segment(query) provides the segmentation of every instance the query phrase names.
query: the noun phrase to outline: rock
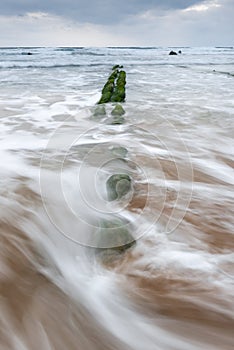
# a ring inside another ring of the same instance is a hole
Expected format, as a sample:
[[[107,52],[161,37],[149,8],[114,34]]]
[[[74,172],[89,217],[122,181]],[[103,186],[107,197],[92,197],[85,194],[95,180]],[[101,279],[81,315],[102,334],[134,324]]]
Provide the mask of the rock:
[[[125,100],[125,94],[126,76],[126,72],[122,70],[120,71],[119,72],[118,68],[122,68],[122,66],[117,65],[113,67],[114,71],[112,72],[102,90],[102,95],[98,103],[99,104],[111,102],[124,102]]]
[[[116,146],[118,147],[113,147],[111,150],[112,154],[120,158],[125,158],[128,152],[128,151],[125,147],[119,146],[120,147]]]
[[[178,54],[174,51],[170,51],[169,55],[176,55]]]
[[[114,82],[108,80],[108,81],[104,86],[102,90],[102,94],[104,94],[108,92],[111,92],[112,93],[114,89]]]
[[[115,174],[111,176],[110,176],[106,184],[107,190],[108,200],[111,201],[118,199],[119,199],[127,194],[131,189],[132,184],[130,183],[132,182],[130,176],[126,174]]]
[[[124,96],[126,95],[123,96],[119,94],[117,93],[119,92],[117,92],[113,94],[110,101],[113,102],[124,102],[125,98]]]
[[[124,102],[125,100],[125,94],[126,76],[126,72],[124,71],[120,71],[117,78],[115,87],[111,98],[111,102]]]
[[[119,68],[123,68],[123,66],[121,65],[114,65],[112,68],[112,70],[115,70]]]
[[[112,119],[111,123],[112,125],[119,124],[123,124],[125,122],[125,118],[122,116],[116,116]]]
[[[128,227],[129,223],[127,221],[119,219],[115,219],[111,220],[101,220],[99,229],[97,231],[94,241],[95,246],[100,249],[106,253],[110,250],[114,250],[120,252],[122,252],[131,247],[135,243],[135,239],[129,231]]]
[[[94,111],[93,116],[105,116],[106,114],[106,110],[104,106],[98,106],[100,105],[96,106],[95,110]]]
[[[111,98],[112,95],[110,91],[107,92],[103,94],[102,94],[101,98],[98,103],[99,104],[106,103],[110,102]]]
[[[116,104],[116,105],[112,111],[111,114],[115,116],[121,116],[125,114],[125,111],[121,104]]]
[[[126,72],[122,70],[122,71],[119,72],[119,75],[117,81],[117,86],[121,81],[124,82],[125,85],[126,81]]]

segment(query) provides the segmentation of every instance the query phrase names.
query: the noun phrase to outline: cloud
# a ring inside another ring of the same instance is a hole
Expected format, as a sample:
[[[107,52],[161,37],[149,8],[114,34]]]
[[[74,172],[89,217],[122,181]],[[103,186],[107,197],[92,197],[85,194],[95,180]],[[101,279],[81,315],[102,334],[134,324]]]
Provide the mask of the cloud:
[[[213,8],[217,8],[222,6],[219,2],[215,0],[216,1],[212,0],[214,1],[206,1],[190,6],[183,10],[185,12],[195,11],[196,12],[201,12],[208,11]]]
[[[161,8],[166,9],[182,9],[197,3],[197,1],[191,0],[126,0],[88,0],[90,1],[82,0],[23,0],[1,0],[0,5],[0,11],[1,15],[16,16],[20,14],[41,12],[42,13],[48,13],[72,19],[82,23],[88,22],[98,24],[114,24],[120,22],[131,15],[135,15],[141,12],[151,9]]]
[[[234,29],[233,31],[234,5],[234,0],[224,0],[214,1],[200,1],[193,5],[178,9],[164,9],[166,8],[148,10],[128,18],[128,35],[133,35],[144,38],[144,45],[167,46],[212,46],[233,45]]]
[[[212,46],[233,45],[233,36],[234,0],[179,1],[150,1],[128,0],[125,7],[123,0],[118,0],[108,14],[107,8],[113,4],[112,0],[89,1],[90,14],[80,19],[85,12],[85,1],[71,1],[51,0],[44,4],[44,1],[28,0],[17,0],[18,9],[11,8],[16,1],[11,0],[7,1],[1,0],[1,6],[8,3],[7,11],[15,14],[0,14],[0,27],[1,35],[0,46],[132,46]],[[79,3],[80,7],[80,13],[75,12]],[[72,9],[69,5],[73,4],[74,13],[71,15]],[[98,3],[101,7],[95,15]],[[97,13],[101,13],[99,19]],[[91,20],[92,15],[96,18]],[[43,1],[43,6],[39,4]]]
[[[131,45],[126,36],[119,35],[112,27],[109,28],[102,25],[87,23],[84,24],[75,22],[62,17],[42,12],[29,12],[24,15],[16,16],[0,16],[0,29],[2,33],[0,41],[0,46],[4,47],[11,46],[83,46],[108,46],[112,45],[117,46],[121,43],[126,46]]]

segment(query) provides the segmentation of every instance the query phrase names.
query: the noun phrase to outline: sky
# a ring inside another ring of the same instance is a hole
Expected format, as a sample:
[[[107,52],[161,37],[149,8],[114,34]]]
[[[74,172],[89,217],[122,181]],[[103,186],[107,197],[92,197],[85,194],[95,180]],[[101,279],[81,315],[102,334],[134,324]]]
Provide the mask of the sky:
[[[202,1],[188,0],[56,0],[0,0],[0,47],[17,46],[234,46],[234,0],[208,0]]]

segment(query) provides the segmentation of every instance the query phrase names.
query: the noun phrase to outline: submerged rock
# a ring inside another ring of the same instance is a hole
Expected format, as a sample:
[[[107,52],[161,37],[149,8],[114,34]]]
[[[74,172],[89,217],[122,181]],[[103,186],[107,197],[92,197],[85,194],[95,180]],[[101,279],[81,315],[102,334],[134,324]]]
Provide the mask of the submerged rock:
[[[121,116],[125,114],[125,111],[123,107],[121,106],[123,105],[117,104],[116,105],[112,111],[111,114],[115,116]]]
[[[103,105],[101,106],[98,105],[98,107],[97,105],[94,111],[93,116],[98,116],[96,117],[101,116],[105,116],[106,114],[106,110],[104,106]]]
[[[110,176],[106,184],[108,200],[111,201],[119,199],[124,196],[130,191],[132,186],[132,182],[130,176],[126,174],[115,174],[111,176]]]
[[[118,157],[125,158],[128,152],[128,151],[125,147],[119,146],[115,146],[117,147],[113,147],[111,150],[112,154]]]
[[[129,231],[129,224],[127,221],[119,219],[115,219],[111,220],[100,220],[100,226],[95,236],[94,243],[96,247],[103,251],[107,254],[109,250],[120,252],[122,252],[131,247],[135,243],[135,239]]]
[[[114,117],[111,122],[110,124],[113,125],[120,125],[124,123],[125,122],[125,118],[122,116],[114,116]]]

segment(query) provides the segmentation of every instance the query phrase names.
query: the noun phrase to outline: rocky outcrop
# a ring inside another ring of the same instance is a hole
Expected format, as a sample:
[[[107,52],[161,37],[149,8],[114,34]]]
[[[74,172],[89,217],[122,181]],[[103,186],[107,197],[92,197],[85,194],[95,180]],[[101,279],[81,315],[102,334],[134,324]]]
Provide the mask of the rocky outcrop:
[[[97,107],[96,105],[93,115],[94,117],[101,116],[105,116],[106,114],[106,110],[104,106],[102,106],[98,105]]]
[[[98,100],[98,104],[101,104],[111,102],[124,102],[125,100],[125,94],[126,76],[126,72],[122,70],[119,71],[118,67],[123,67],[118,65],[113,67],[113,71],[109,77],[102,90],[102,95],[99,101]]]
[[[121,116],[125,114],[125,111],[121,104],[116,104],[116,105],[112,111],[111,114],[115,116]]]
[[[106,184],[108,199],[109,201],[113,201],[114,200],[119,199],[124,196],[131,190],[132,182],[130,176],[126,174],[115,174],[111,176],[110,176]]]
[[[114,218],[109,220],[102,219],[95,235],[94,245],[101,254],[102,260],[112,262],[113,258],[132,246],[136,242],[129,230],[129,223],[124,219]],[[122,68],[124,66],[114,65],[111,73],[102,89],[100,101],[98,101],[93,114],[94,117],[105,116],[107,111],[108,113],[109,106],[105,106],[106,103],[114,104],[111,111],[111,117],[108,121],[111,125],[122,124],[125,120],[124,116],[125,111],[121,103],[125,101],[126,93],[125,89],[126,83],[126,73]],[[111,174],[106,182],[107,200],[110,202],[118,200],[127,195],[131,191],[133,186],[131,177],[127,174],[123,173]],[[111,149],[112,155],[126,162],[125,158],[128,152],[127,148],[120,146],[115,146]]]
[[[169,52],[169,55],[177,55],[177,53],[176,52],[172,50],[172,51]]]
[[[129,224],[126,220],[115,218],[111,220],[104,220],[104,219],[100,221],[100,226],[96,234],[94,242],[96,247],[102,252],[104,250],[106,255],[108,254],[108,250],[112,251],[123,252],[128,248],[129,248],[135,243],[135,239],[129,231]]]

